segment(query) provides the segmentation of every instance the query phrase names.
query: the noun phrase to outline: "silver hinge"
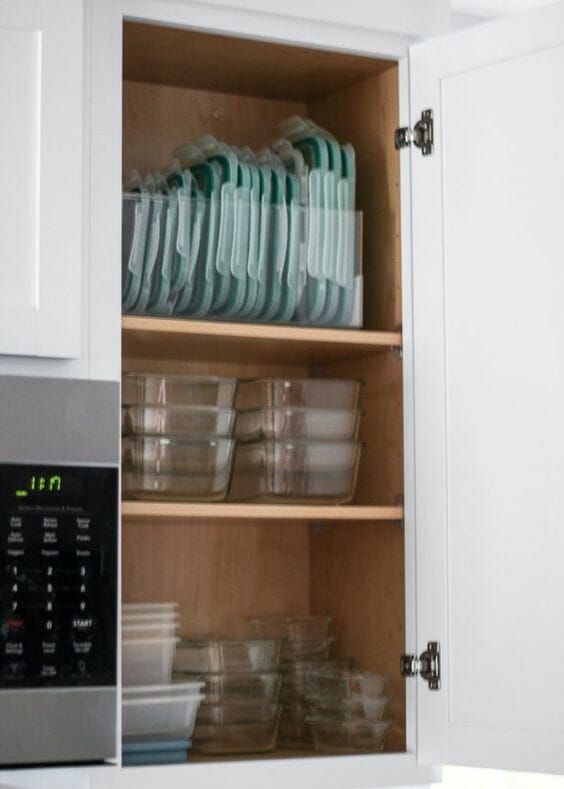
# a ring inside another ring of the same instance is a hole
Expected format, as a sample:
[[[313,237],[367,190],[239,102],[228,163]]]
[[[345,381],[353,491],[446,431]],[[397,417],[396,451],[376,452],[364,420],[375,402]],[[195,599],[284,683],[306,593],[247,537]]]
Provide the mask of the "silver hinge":
[[[412,144],[419,148],[424,157],[433,153],[434,135],[433,111],[429,109],[423,111],[420,119],[415,125],[413,130],[408,127],[401,127],[396,129],[394,138],[396,150],[408,147]]]
[[[401,655],[400,668],[402,676],[407,677],[421,676],[428,684],[430,690],[440,690],[440,647],[439,642],[429,642],[425,651],[418,657],[412,654]]]

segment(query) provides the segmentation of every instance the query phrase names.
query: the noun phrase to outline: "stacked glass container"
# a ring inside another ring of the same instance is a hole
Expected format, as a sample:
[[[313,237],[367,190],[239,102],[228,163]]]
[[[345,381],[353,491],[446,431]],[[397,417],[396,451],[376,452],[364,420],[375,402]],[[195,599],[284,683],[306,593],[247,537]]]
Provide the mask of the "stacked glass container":
[[[297,503],[342,504],[351,500],[354,494],[362,446],[357,440],[362,413],[358,407],[362,384],[358,381],[338,379],[259,379],[240,383],[238,399],[237,437],[239,441],[230,498],[234,500],[248,500],[269,503]]]
[[[309,727],[306,720],[309,713],[306,704],[306,697],[310,675],[321,665],[328,665],[330,648],[333,639],[328,635],[330,616],[274,616],[253,620],[252,624],[258,634],[264,637],[277,637],[283,639],[281,671],[282,675],[282,705],[279,739],[280,746],[294,749],[311,748],[312,741]]]
[[[315,749],[320,752],[331,753],[377,752],[383,750],[391,722],[384,719],[389,706],[389,699],[386,692],[390,677],[376,673],[327,664],[316,669],[310,676],[305,697],[308,710],[306,721],[312,736]]]
[[[236,413],[233,407],[238,383],[236,379],[204,376],[130,373],[122,377],[122,481],[124,494],[130,498],[196,501],[222,501],[226,496],[230,485],[235,449],[233,435]]]
[[[270,751],[276,746],[280,716],[279,698],[281,681],[279,667],[282,644],[281,639],[194,639],[182,641],[178,647],[174,663],[175,678],[185,681],[189,677],[205,683],[205,699],[199,710],[193,735],[194,748],[208,754],[260,753]]]

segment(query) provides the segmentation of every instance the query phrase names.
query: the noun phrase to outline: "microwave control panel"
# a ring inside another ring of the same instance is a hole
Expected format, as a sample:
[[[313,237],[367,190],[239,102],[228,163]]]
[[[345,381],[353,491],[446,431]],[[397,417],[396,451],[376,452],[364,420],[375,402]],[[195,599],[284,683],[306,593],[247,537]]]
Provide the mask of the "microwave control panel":
[[[0,688],[19,688],[79,686],[111,686],[116,684],[117,626],[117,571],[118,469],[114,467],[61,466],[0,464]]]

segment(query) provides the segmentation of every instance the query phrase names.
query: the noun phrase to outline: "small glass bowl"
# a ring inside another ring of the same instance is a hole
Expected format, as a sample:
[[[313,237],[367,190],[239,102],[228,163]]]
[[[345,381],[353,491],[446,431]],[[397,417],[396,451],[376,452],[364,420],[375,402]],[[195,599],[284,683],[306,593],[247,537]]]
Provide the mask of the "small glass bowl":
[[[306,719],[310,727],[315,749],[320,752],[329,753],[355,753],[380,752],[384,749],[386,737],[391,725],[389,721],[370,722],[366,721],[345,721],[323,720],[316,717],[311,717]]]
[[[390,679],[389,675],[385,676],[369,671],[321,669],[311,675],[311,696],[324,697],[328,700],[376,699],[384,694]]]
[[[159,374],[127,373],[122,376],[122,403],[126,405],[178,405],[205,406],[219,408],[233,408],[238,384],[238,380],[234,378],[224,378],[220,377],[176,374]]]
[[[240,382],[236,406],[240,409],[275,407],[303,407],[354,410],[358,408],[360,394],[363,383],[357,380],[337,379],[258,379]]]
[[[222,409],[199,406],[183,406],[123,405],[122,410],[122,436],[133,435],[175,437],[188,439],[231,437],[234,430],[236,414],[235,409]]]
[[[279,664],[282,644],[281,639],[227,639],[207,640],[191,639],[182,641],[177,647],[174,664],[175,671],[196,673],[211,672],[267,672],[276,670]]]
[[[240,411],[237,418],[236,435],[238,440],[245,441],[296,439],[319,441],[357,441],[362,412],[358,410],[342,410],[315,408],[286,407],[284,408],[265,408]]]
[[[203,692],[205,696],[204,704],[246,703],[251,702],[274,703],[278,702],[281,684],[281,677],[279,672],[231,673],[217,673],[189,674],[176,671],[173,678],[177,681],[186,681],[188,678],[205,682],[205,688]]]
[[[134,437],[125,437],[122,442],[122,480],[124,496],[139,499],[201,501],[220,501],[226,498],[231,478],[235,446],[235,440],[222,438],[203,440],[172,439],[161,437]]]
[[[292,642],[319,641],[327,638],[329,625],[332,617],[323,615],[298,615],[294,616],[276,616],[256,618],[249,623],[262,638],[285,638]]]
[[[390,699],[386,696],[381,696],[376,698],[335,700],[327,697],[308,695],[307,705],[311,716],[321,720],[348,721],[361,721],[378,722],[383,720],[389,706]]]
[[[272,709],[275,710],[269,718],[252,722],[224,723],[196,723],[192,737],[194,749],[203,753],[212,754],[257,753],[267,752],[273,750],[276,744],[280,717],[280,709],[278,705],[274,705]]]

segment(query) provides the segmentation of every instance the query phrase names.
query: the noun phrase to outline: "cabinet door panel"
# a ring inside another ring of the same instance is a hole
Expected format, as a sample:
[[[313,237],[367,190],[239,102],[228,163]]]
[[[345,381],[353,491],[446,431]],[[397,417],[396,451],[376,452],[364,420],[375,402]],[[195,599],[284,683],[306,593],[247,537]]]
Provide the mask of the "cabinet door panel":
[[[564,595],[561,582],[564,551],[564,499],[561,494],[564,475],[564,353],[564,221],[564,150],[549,141],[564,137],[564,106],[559,99],[564,89],[564,4],[416,48],[412,52],[412,120],[429,106],[435,111],[436,152],[428,158],[413,150],[415,385],[418,571],[418,639],[442,641],[443,687],[437,694],[419,685],[422,758],[462,764],[545,771],[564,771],[564,714],[557,700],[564,697],[564,675],[554,669],[554,656],[564,651]]]
[[[82,3],[75,0],[25,0],[19,4],[0,2],[0,170],[2,174],[2,188],[0,192],[0,354],[74,358],[80,355],[80,328],[82,235]]]

